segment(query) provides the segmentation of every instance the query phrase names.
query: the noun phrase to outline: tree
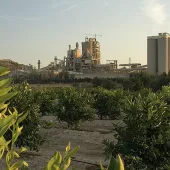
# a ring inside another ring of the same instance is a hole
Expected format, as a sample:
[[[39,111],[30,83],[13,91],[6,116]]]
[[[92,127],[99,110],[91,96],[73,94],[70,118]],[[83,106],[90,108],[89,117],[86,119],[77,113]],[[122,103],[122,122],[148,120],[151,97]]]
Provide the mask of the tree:
[[[100,118],[101,120],[105,117],[109,116],[111,119],[115,119],[120,116],[121,112],[120,105],[121,107],[121,102],[124,94],[123,90],[108,90],[99,87],[92,90],[92,94],[93,94],[95,100],[95,104],[94,105],[97,112],[97,114]]]
[[[18,92],[16,96],[12,99],[10,104],[9,107],[10,108],[16,107],[16,108],[19,112],[20,113],[25,112],[23,113],[28,113],[28,115],[26,119],[21,123],[21,126],[24,125],[24,127],[21,134],[15,143],[17,147],[26,146],[27,146],[31,149],[29,150],[34,150],[38,151],[38,147],[44,142],[44,138],[42,138],[39,134],[39,118],[40,110],[38,102],[35,102],[36,95],[35,97],[34,94],[34,93],[30,87],[27,83],[23,83],[19,85],[14,87],[13,90],[14,92]],[[6,134],[6,138],[10,139],[11,138],[11,134],[10,131]]]
[[[121,153],[125,161],[126,169],[133,170],[131,169],[137,170],[135,169],[141,170],[146,169],[150,170],[154,169],[158,169],[162,170],[167,169],[167,167],[170,163],[170,145],[169,147],[170,139],[170,118],[169,120],[170,115],[169,108],[167,104],[164,99],[157,94],[152,92],[142,96],[140,94],[136,97],[130,96],[126,98],[124,108],[123,106],[123,111],[125,115],[123,119],[123,124],[115,124],[114,126],[116,133],[115,137],[119,141],[115,144],[114,142],[104,141],[105,146],[105,153],[108,154],[112,153],[114,154]]]
[[[93,104],[93,100],[90,94],[85,91],[86,90],[81,90],[79,91],[74,88],[68,88],[70,89],[65,89],[61,90],[57,97],[58,97],[59,101],[56,109],[57,111],[57,117],[60,121],[64,121],[67,122],[69,128],[70,126],[75,126],[75,128],[78,128],[81,122],[91,120],[94,118],[95,110],[92,106]]]

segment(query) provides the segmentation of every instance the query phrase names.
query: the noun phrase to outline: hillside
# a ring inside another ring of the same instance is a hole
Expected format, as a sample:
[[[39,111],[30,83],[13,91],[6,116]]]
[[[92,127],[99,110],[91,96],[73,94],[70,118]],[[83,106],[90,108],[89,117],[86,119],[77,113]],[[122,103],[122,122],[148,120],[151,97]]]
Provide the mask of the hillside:
[[[33,66],[29,65],[28,67],[28,65],[20,64],[9,59],[0,59],[0,66],[3,66],[7,68],[11,71],[16,70],[22,70],[20,69],[24,70],[29,69]]]

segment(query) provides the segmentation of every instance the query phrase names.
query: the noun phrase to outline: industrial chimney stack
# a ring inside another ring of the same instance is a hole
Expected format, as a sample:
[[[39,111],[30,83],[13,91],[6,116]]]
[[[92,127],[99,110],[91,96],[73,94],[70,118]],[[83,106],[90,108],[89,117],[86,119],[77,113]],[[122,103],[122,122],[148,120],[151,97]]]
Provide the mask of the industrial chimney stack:
[[[38,60],[38,70],[40,70],[40,64],[41,64],[40,60]]]

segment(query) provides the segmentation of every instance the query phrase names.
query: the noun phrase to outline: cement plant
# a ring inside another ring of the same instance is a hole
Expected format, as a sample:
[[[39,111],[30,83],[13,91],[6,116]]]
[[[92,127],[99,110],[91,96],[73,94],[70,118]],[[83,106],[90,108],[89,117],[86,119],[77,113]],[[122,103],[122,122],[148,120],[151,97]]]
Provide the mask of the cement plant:
[[[106,60],[106,64],[101,64],[101,51],[102,47],[101,47],[99,42],[96,37],[101,35],[94,35],[94,38],[89,38],[86,36],[84,41],[81,44],[81,51],[80,46],[78,42],[75,43],[75,48],[68,44],[68,49],[66,52],[66,56],[62,57],[55,56],[51,57],[53,61],[46,66],[41,68],[41,60],[37,60],[37,69],[30,64],[28,65],[19,64],[8,59],[4,59],[0,60],[0,64],[9,68],[11,72],[11,76],[12,75],[20,74],[19,75],[31,73],[33,69],[37,71],[39,75],[48,77],[52,72],[55,76],[62,72],[68,72],[72,77],[77,78],[92,78],[96,77],[103,78],[126,77],[129,77],[130,72],[131,73],[148,72],[152,74],[157,74],[159,75],[163,73],[168,73],[170,69],[170,64],[169,59],[170,55],[170,34],[166,33],[159,33],[158,36],[147,36],[147,65],[141,65],[141,63],[133,63],[130,57],[126,59],[130,61],[127,63],[121,63],[119,64],[117,59],[110,58],[110,60]]]
[[[48,66],[41,68],[41,62],[42,61],[38,60],[38,69],[39,73],[44,74],[50,70],[52,70],[57,74],[60,72],[64,71],[68,71],[70,75],[72,75],[77,78],[82,78],[89,77],[87,78],[101,77],[105,78],[120,77],[126,77],[130,74],[128,73],[137,72],[145,72],[147,68],[147,66],[146,65],[142,65],[139,63],[131,63],[131,58],[129,58],[129,63],[123,64],[119,64],[118,66],[118,60],[116,59],[111,59],[106,61],[106,64],[101,64],[101,56],[100,49],[101,51],[100,42],[96,40],[96,36],[95,34],[95,38],[91,38],[85,37],[85,41],[81,43],[82,47],[82,50],[80,50],[78,41],[75,45],[75,48],[72,48],[70,44],[68,47],[67,56],[63,57],[63,59],[59,59],[56,55],[54,58],[54,61],[49,64]]]

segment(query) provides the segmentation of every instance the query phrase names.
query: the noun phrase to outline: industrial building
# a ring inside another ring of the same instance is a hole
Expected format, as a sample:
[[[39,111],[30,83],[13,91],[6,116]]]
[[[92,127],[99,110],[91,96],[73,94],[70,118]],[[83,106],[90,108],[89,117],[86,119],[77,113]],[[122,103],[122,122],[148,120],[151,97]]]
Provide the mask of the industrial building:
[[[83,78],[88,78],[100,77],[104,78],[123,77],[128,77],[130,73],[147,72],[147,65],[143,65],[143,66],[139,63],[131,63],[131,58],[129,58],[129,63],[119,64],[118,66],[118,61],[114,59],[115,60],[106,60],[106,64],[101,64],[101,55],[100,51],[101,49],[99,41],[97,41],[96,36],[103,36],[101,35],[95,35],[95,38],[91,38],[85,37],[85,41],[81,43],[81,48],[80,50],[78,41],[73,49],[70,44],[66,56],[61,59],[54,55],[54,60],[44,67],[41,67],[41,60],[38,60],[37,64],[38,66],[37,72],[44,80],[50,77],[54,77],[60,75],[59,73],[65,72],[69,72],[70,77]],[[170,59],[168,59],[170,55],[169,51],[170,49],[170,38],[169,40],[170,35],[166,33],[162,34],[160,32],[159,36],[148,37],[148,58],[149,72],[157,73],[158,72],[168,72],[170,67]],[[15,74],[28,74],[35,70],[32,65],[27,66],[13,62],[10,60],[0,60],[0,65],[6,66]]]
[[[160,74],[164,73],[168,74],[168,73],[170,69],[170,34],[168,33],[159,33],[158,36],[148,36],[147,39],[147,60],[148,72],[154,74]]]
[[[38,69],[40,74],[51,74],[52,70],[56,75],[63,71],[67,71],[71,75],[78,78],[83,78],[87,77],[91,78],[98,77],[103,77],[107,78],[116,77],[128,77],[129,73],[140,72],[146,72],[147,68],[146,64],[142,67],[140,63],[131,63],[131,59],[129,57],[129,63],[123,64],[119,64],[120,68],[118,68],[118,61],[116,60],[106,60],[107,64],[101,64],[100,44],[96,39],[97,34],[96,36],[95,34],[95,38],[91,38],[85,37],[85,41],[81,43],[82,47],[80,51],[79,45],[78,41],[73,49],[70,44],[68,47],[67,54],[63,59],[58,59],[55,55],[54,59],[55,60],[48,65],[48,66],[41,68],[40,67],[41,62],[38,59]]]
[[[106,64],[101,64],[100,61],[101,58],[100,53],[100,43],[95,39],[97,38],[91,38],[85,37],[85,41],[83,42],[82,43],[82,52],[79,48],[79,45],[77,41],[76,46],[76,48],[75,49],[71,49],[71,45],[69,45],[69,48],[67,52],[67,57],[64,57],[64,65],[63,69],[68,71],[81,72],[88,72],[100,70],[110,70],[117,69],[117,60],[108,60],[110,61],[114,61]]]

